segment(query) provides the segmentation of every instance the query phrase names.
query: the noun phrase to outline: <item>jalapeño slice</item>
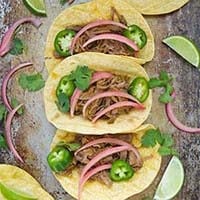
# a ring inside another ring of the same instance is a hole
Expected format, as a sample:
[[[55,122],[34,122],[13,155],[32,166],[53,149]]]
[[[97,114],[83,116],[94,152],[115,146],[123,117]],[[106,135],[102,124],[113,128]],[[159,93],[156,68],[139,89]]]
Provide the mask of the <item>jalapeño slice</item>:
[[[134,79],[130,85],[128,89],[128,93],[135,97],[137,99],[142,103],[148,98],[149,94],[148,82],[147,81],[144,77],[138,77]]]
[[[133,40],[137,45],[141,50],[146,44],[147,42],[147,37],[145,31],[138,26],[136,25],[131,25],[124,31],[123,35],[131,40]]]
[[[71,55],[70,51],[70,47],[72,40],[76,33],[75,32],[75,31],[69,29],[65,29],[65,30],[60,31],[56,36],[54,43],[54,45],[55,51],[60,55],[58,56],[66,57]]]
[[[133,177],[134,173],[134,171],[132,167],[131,168],[130,164],[123,160],[117,160],[113,162],[112,165],[110,172],[110,176],[111,180],[115,181],[116,182],[124,181],[128,180]]]

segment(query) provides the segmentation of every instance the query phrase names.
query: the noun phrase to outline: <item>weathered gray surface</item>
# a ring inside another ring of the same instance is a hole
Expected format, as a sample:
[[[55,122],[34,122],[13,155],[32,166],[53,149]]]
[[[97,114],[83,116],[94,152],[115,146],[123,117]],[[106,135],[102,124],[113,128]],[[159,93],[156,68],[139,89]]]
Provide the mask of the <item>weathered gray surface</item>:
[[[174,78],[174,85],[177,93],[177,97],[174,106],[177,116],[188,125],[195,126],[200,126],[199,118],[200,116],[199,102],[200,84],[199,80],[200,72],[191,66],[161,43],[162,39],[167,36],[177,34],[186,35],[194,39],[196,43],[200,46],[200,26],[199,22],[200,16],[200,0],[191,0],[190,3],[180,10],[172,14],[158,17],[146,17],[151,27],[155,37],[156,45],[156,54],[154,60],[145,67],[151,76],[158,74],[159,71],[166,70],[172,74]],[[17,85],[17,75],[12,81],[10,85],[9,95],[17,97],[22,102],[26,104],[26,113],[21,117],[17,117],[14,123],[13,128],[16,134],[14,134],[14,141],[18,150],[27,163],[23,166],[16,162],[13,157],[8,151],[0,151],[0,163],[7,163],[17,165],[28,171],[31,174],[41,183],[44,188],[54,196],[56,200],[68,200],[72,199],[65,193],[51,174],[46,161],[46,157],[49,150],[49,146],[55,130],[46,120],[42,98],[42,91],[35,93],[25,92]],[[186,176],[184,187],[177,197],[178,200],[200,200],[200,136],[183,133],[177,130],[168,122],[164,112],[164,107],[157,101],[159,92],[157,89],[154,93],[154,102],[152,111],[148,121],[153,123],[163,131],[171,133],[176,140],[176,146],[179,152],[184,165]],[[8,70],[11,64],[16,64],[22,61],[33,60],[36,71],[41,71],[47,78],[47,73],[44,67],[44,62],[43,55],[46,37],[48,29],[53,20],[64,8],[59,5],[58,0],[46,0],[47,5],[48,17],[42,19],[43,25],[38,31],[30,25],[25,25],[17,35],[24,40],[28,47],[28,51],[19,57],[16,57],[8,55],[4,58],[0,58],[0,78]],[[0,39],[8,24],[10,24],[20,17],[31,15],[23,5],[22,1],[0,0]],[[146,196],[152,196],[168,160],[165,158],[160,174],[156,179],[153,185],[140,195],[129,199],[140,200]],[[33,68],[26,70],[32,72]],[[81,2],[85,1],[76,1],[76,3]]]

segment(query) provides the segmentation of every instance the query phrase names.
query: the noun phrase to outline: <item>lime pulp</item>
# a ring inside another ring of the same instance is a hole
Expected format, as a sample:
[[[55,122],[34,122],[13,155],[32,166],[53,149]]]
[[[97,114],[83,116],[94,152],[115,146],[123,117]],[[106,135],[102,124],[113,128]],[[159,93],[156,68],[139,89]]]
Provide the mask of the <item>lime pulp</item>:
[[[46,11],[45,2],[44,0],[23,0],[25,5],[33,14],[40,15],[46,15]]]
[[[169,163],[167,168],[159,184],[154,197],[154,200],[169,200],[176,196],[179,191],[180,191],[184,181],[184,170],[181,162],[178,157],[175,156],[174,155]]]
[[[33,196],[20,191],[16,190],[12,188],[10,188],[7,186],[1,183],[0,184],[0,191],[3,196],[8,200],[35,200],[39,199]]]
[[[199,67],[200,67],[200,52],[198,48],[194,43],[194,42],[187,38],[183,36],[171,36],[164,39],[163,42],[164,43],[174,50],[177,53],[181,56],[191,64],[194,66]]]

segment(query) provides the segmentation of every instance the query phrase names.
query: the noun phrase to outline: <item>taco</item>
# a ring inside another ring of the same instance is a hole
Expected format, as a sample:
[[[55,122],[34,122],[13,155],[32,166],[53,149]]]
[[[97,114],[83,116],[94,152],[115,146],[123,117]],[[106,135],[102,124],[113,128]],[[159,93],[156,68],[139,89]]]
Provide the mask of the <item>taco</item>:
[[[88,3],[73,6],[60,13],[51,26],[48,34],[45,53],[46,66],[49,72],[50,71],[65,58],[73,54],[84,52],[98,52],[115,55],[120,55],[120,57],[129,56],[136,62],[143,64],[151,60],[154,55],[154,39],[150,29],[147,23],[141,14],[133,7],[124,0],[118,0],[108,1],[96,0]]]
[[[128,58],[121,58],[117,56],[110,56],[105,54],[88,52],[75,55],[65,59],[51,72],[46,82],[44,90],[44,98],[46,115],[49,121],[54,124],[56,128],[63,130],[85,134],[94,134],[97,132],[98,134],[127,132],[140,126],[147,118],[151,109],[152,101],[152,94],[148,87],[148,80],[149,78],[143,67]]]
[[[99,200],[109,200],[113,199],[118,200],[122,200],[139,193],[146,189],[153,181],[158,173],[161,165],[161,157],[157,151],[159,147],[159,144],[153,148],[145,148],[141,146],[141,139],[143,135],[147,130],[154,129],[153,125],[143,125],[138,129],[129,133],[125,134],[109,135],[109,134],[102,136],[92,135],[80,135],[58,130],[53,140],[51,147],[51,151],[47,158],[50,167],[54,173],[56,178],[67,192],[74,197],[80,200],[88,200],[92,199]]]
[[[33,177],[23,170],[15,166],[8,165],[4,164],[0,164],[0,199],[3,200],[51,200],[55,199],[47,193]]]
[[[177,10],[183,6],[190,1],[188,0],[161,0],[163,1],[157,0],[143,0],[141,3],[141,0],[126,0],[130,5],[134,7],[141,13],[145,15],[157,15],[166,14],[174,11]]]

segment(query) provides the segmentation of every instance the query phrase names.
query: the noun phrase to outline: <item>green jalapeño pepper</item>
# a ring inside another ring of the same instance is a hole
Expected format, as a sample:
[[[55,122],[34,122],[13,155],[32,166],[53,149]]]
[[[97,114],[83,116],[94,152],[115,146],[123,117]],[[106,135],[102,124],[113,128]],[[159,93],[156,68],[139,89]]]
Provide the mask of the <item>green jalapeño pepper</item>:
[[[71,164],[73,159],[73,155],[72,152],[70,152],[67,148],[60,146],[58,146],[54,148],[50,153],[47,158],[48,163],[51,169],[55,172],[59,172],[63,171]]]
[[[75,31],[69,29],[65,29],[65,30],[60,31],[56,36],[54,43],[54,47],[56,51],[60,56],[65,57],[66,57],[71,55],[70,51],[70,47],[72,40],[76,33],[75,32]]]
[[[68,75],[67,75],[63,77],[62,77],[57,87],[56,91],[56,95],[58,98],[60,94],[63,93],[67,95],[69,97],[71,97],[75,89],[75,85],[73,81],[71,80],[70,79]]]
[[[130,85],[128,89],[128,93],[135,97],[136,99],[142,103],[148,98],[149,94],[149,89],[147,80],[143,77],[138,77],[134,79]]]
[[[145,46],[147,42],[147,38],[146,34],[139,26],[135,25],[131,25],[124,31],[123,35],[131,40],[133,40],[137,45],[141,50],[144,46]]]
[[[134,171],[132,167],[131,168],[130,164],[123,160],[117,160],[113,162],[112,165],[110,172],[110,176],[111,180],[115,181],[116,182],[124,181],[128,180],[133,177],[134,173]]]

